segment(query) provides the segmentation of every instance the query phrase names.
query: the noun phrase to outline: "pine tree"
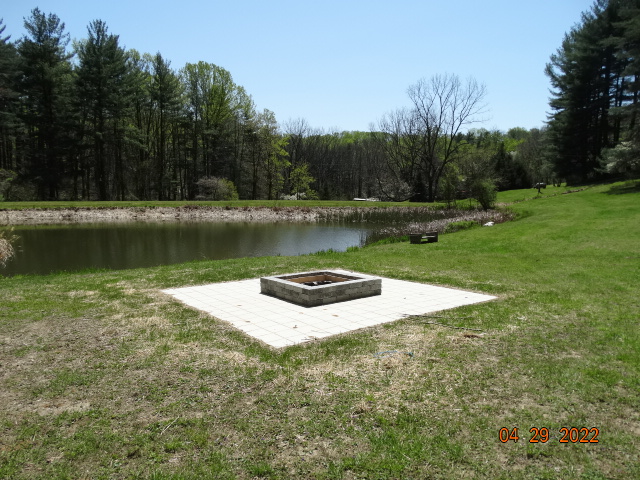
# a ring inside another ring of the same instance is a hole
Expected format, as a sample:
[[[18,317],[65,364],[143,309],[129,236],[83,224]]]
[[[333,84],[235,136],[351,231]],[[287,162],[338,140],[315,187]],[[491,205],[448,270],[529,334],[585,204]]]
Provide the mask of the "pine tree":
[[[76,44],[79,63],[77,71],[77,83],[79,108],[84,111],[83,117],[86,127],[83,129],[89,144],[87,155],[91,160],[94,181],[99,201],[111,199],[110,184],[115,178],[117,197],[121,199],[124,195],[123,156],[124,131],[122,120],[128,104],[127,65],[126,51],[118,45],[118,36],[109,34],[106,24],[100,20],[95,20],[88,28],[88,39]]]
[[[0,20],[0,170],[15,170],[17,167],[17,155],[15,143],[19,127],[19,122],[17,117],[18,105],[18,94],[15,88],[15,84],[17,75],[17,64],[18,58],[14,45],[9,41],[10,37],[2,37],[5,27],[1,18]]]
[[[165,60],[159,52],[153,57],[150,93],[155,112],[155,159],[156,191],[158,200],[163,200],[172,196],[171,184],[176,167],[175,158],[170,162],[167,154],[169,147],[169,138],[172,134],[172,128],[177,117],[178,111],[181,107],[182,86],[177,76],[170,66],[170,62]]]
[[[620,98],[616,105],[616,111],[623,124],[622,140],[633,140],[640,145],[640,124],[638,120],[638,111],[640,104],[640,0],[631,0],[624,2],[620,10],[620,21],[615,25],[619,29],[617,35],[610,38],[607,43],[615,49],[617,57],[624,66],[621,79],[623,83],[620,93]]]
[[[36,7],[24,24],[29,36],[25,36],[18,41],[17,49],[20,56],[21,81],[18,87],[24,101],[22,108],[22,117],[28,132],[28,158],[27,173],[37,186],[37,197],[42,200],[50,200],[57,199],[65,168],[69,146],[72,117],[71,101],[72,93],[72,74],[70,62],[71,55],[66,51],[70,36],[64,32],[65,26],[55,14],[45,15]]]
[[[620,35],[620,10],[624,0],[598,0],[589,12],[582,14],[582,22],[566,35],[561,47],[552,57],[545,70],[553,87],[548,135],[553,147],[553,157],[557,174],[571,181],[582,181],[596,174],[599,168],[601,151],[619,141],[621,124],[612,109],[623,104],[624,72],[628,59],[618,56],[611,39]]]

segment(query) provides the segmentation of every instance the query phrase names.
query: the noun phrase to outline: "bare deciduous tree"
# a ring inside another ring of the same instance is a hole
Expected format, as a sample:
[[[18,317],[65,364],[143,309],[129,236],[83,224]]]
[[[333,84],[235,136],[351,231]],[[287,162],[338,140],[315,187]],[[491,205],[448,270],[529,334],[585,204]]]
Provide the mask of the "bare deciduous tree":
[[[485,86],[470,78],[463,82],[455,75],[434,75],[429,79],[422,79],[407,89],[411,106],[386,115],[379,123],[377,137],[387,153],[387,178],[392,177],[412,188],[411,199],[419,201],[434,201],[438,190],[438,185],[447,165],[456,160],[460,143],[459,135],[465,127],[482,120],[478,117],[484,112]]]

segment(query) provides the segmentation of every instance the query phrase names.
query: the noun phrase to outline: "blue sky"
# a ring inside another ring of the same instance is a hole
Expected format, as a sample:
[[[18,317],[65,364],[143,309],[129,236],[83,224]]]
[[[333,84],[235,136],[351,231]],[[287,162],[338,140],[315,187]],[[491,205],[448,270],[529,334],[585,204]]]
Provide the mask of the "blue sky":
[[[146,53],[160,52],[176,70],[191,62],[205,61],[228,69],[236,83],[245,87],[259,109],[272,109],[281,125],[291,119],[305,119],[310,126],[326,130],[367,130],[386,113],[408,104],[407,88],[419,80],[438,74],[456,74],[463,79],[471,76],[487,87],[488,120],[479,126],[506,131],[513,127],[535,128],[543,126],[548,109],[549,83],[544,73],[545,64],[561,44],[564,35],[594,3],[586,0],[540,0],[533,2],[517,2],[513,0],[399,0],[247,1],[183,0],[167,6],[161,1],[111,0],[101,2],[61,0],[6,2],[0,13],[6,27],[4,34],[16,40],[24,34],[23,21],[36,6],[43,12],[59,15],[72,39],[85,38],[88,24],[95,19],[104,20],[112,33],[120,36],[121,45]]]

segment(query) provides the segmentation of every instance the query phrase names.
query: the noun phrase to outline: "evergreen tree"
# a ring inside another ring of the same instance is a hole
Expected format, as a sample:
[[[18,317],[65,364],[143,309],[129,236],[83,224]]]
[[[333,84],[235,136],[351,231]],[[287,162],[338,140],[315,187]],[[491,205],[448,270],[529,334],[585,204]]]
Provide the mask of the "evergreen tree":
[[[552,57],[545,70],[553,86],[553,97],[550,103],[552,111],[550,118],[548,134],[553,147],[553,155],[556,172],[570,181],[582,181],[594,175],[598,170],[601,151],[618,141],[621,127],[619,118],[611,115],[612,109],[623,105],[624,73],[628,60],[618,55],[610,39],[620,35],[620,10],[624,0],[598,0],[589,12],[583,13],[581,22],[566,35],[561,47]]]
[[[134,198],[143,199],[152,199],[152,167],[151,156],[152,130],[154,114],[154,110],[150,92],[152,81],[151,65],[154,59],[148,54],[142,55],[135,50],[128,50],[127,59],[128,82],[131,88],[130,107],[130,115],[127,134],[127,138],[129,149],[128,163],[129,179],[129,191]]]
[[[15,83],[17,75],[17,64],[18,58],[14,45],[8,41],[10,37],[2,37],[5,27],[1,18],[0,20],[0,170],[9,170],[13,171],[17,169],[16,137],[18,136],[19,122],[17,117],[18,105],[18,94],[15,89]]]
[[[624,82],[621,91],[622,96],[616,107],[616,112],[623,123],[622,140],[632,140],[640,145],[640,124],[638,120],[638,114],[640,94],[640,0],[630,0],[623,3],[620,9],[620,21],[615,25],[618,29],[617,35],[610,38],[607,43],[615,49],[617,57],[624,66],[622,81]]]
[[[168,153],[170,149],[170,136],[178,133],[174,129],[181,105],[182,86],[176,74],[170,67],[170,62],[165,60],[159,52],[153,57],[150,93],[151,99],[155,112],[155,135],[154,135],[156,190],[158,201],[173,197],[172,183],[175,179],[176,169],[175,156],[169,157]]]
[[[70,36],[64,32],[65,26],[55,14],[45,15],[36,7],[24,24],[28,34],[18,41],[17,47],[20,58],[21,81],[18,87],[24,101],[21,111],[28,133],[27,155],[28,159],[27,173],[37,186],[37,197],[42,200],[53,200],[58,198],[59,190],[65,169],[65,162],[68,153],[72,118],[71,100],[72,96],[72,74],[70,62],[71,55],[66,51]]]
[[[111,198],[110,184],[115,179],[116,198],[123,199],[125,190],[123,173],[124,137],[123,117],[126,111],[130,95],[127,80],[127,57],[124,49],[119,46],[117,36],[108,33],[107,25],[102,20],[95,20],[88,28],[88,39],[78,43],[76,47],[79,63],[77,70],[77,83],[79,107],[83,112],[83,119],[86,126],[83,130],[88,140],[88,156],[91,161],[93,174],[98,200],[106,200]]]

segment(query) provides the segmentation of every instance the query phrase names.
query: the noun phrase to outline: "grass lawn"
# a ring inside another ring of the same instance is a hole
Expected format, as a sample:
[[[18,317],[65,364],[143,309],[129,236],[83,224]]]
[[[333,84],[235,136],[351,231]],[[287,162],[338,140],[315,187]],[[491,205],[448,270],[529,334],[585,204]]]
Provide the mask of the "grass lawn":
[[[591,187],[567,195],[558,190],[504,192],[498,197],[519,215],[518,221],[442,235],[437,244],[415,245],[403,242],[297,257],[277,257],[198,262],[150,269],[0,278],[0,478],[305,479],[548,478],[579,479],[640,478],[640,190],[636,182]],[[498,295],[499,300],[401,321],[279,351],[268,348],[211,317],[185,307],[160,293],[160,289],[332,267]]]

